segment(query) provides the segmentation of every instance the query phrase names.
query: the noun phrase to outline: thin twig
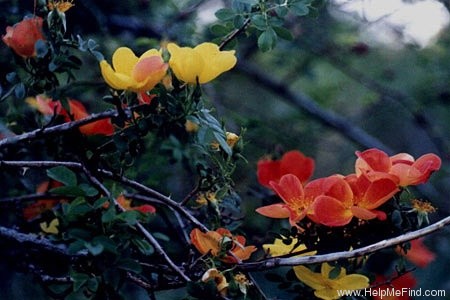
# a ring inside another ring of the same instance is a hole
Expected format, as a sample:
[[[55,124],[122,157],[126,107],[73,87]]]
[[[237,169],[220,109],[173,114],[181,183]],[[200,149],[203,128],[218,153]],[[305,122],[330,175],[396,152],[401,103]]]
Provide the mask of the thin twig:
[[[172,269],[176,272],[187,282],[192,281],[172,260],[167,254],[159,243],[154,237],[141,223],[137,222],[135,226],[139,230],[155,249],[155,250],[160,256],[164,258],[164,259]],[[117,208],[122,212],[126,211],[112,196],[108,189],[101,183],[99,179],[92,174],[83,164],[82,166],[83,172],[85,173],[91,183],[99,189],[108,198],[112,200]]]
[[[113,173],[107,170],[100,169],[96,171],[103,176],[121,183],[143,193],[150,196],[150,197],[139,195],[134,195],[135,198],[142,201],[152,201],[159,200],[163,204],[173,208],[192,223],[204,231],[208,231],[208,228],[198,220],[189,212],[177,202],[153,189],[150,188],[140,183],[122,176]],[[4,161],[0,160],[0,169],[4,167],[13,167],[18,168],[22,167],[37,168],[47,168],[59,166],[64,166],[69,168],[82,170],[83,166],[81,163],[64,161]]]
[[[240,34],[241,34],[250,23],[251,22],[250,18],[246,18],[242,26],[240,28],[236,29],[227,36],[224,39],[220,44],[219,47],[220,50],[223,50],[228,43],[229,43]]]
[[[21,244],[25,244],[34,246],[50,252],[66,256],[82,256],[88,253],[84,251],[81,251],[75,254],[68,254],[67,249],[64,245],[57,245],[45,238],[40,237],[35,234],[28,234],[19,232],[13,229],[0,226],[0,235],[2,239],[6,239],[13,240]]]
[[[292,266],[328,262],[357,257],[364,256],[382,249],[394,246],[435,232],[450,224],[450,216],[440,221],[421,229],[414,231],[389,239],[378,242],[364,247],[349,251],[344,251],[327,254],[298,257],[279,258],[275,257],[264,260],[258,262],[254,262],[238,264],[237,268],[244,270],[253,270],[258,271],[265,270],[282,266]]]

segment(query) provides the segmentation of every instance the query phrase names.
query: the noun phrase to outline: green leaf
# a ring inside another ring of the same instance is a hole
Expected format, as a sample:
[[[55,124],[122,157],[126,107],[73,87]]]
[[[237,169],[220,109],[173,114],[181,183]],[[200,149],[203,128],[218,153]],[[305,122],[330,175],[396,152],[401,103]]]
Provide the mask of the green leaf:
[[[137,261],[130,258],[124,258],[119,261],[117,265],[118,268],[121,269],[132,272],[137,273],[138,273],[142,272],[142,268],[140,264]]]
[[[103,223],[109,223],[113,221],[115,219],[116,213],[114,205],[110,204],[108,208],[103,214],[101,219]]]
[[[94,209],[99,209],[97,208],[103,207],[103,204],[104,206],[107,201],[108,203],[108,198],[106,197],[102,197],[98,199],[93,203],[93,204]]]
[[[210,30],[214,35],[219,36],[223,36],[227,35],[230,31],[228,28],[228,27],[218,24],[217,24],[210,26]]]
[[[43,58],[48,52],[48,47],[45,41],[44,41],[40,39],[38,40],[37,40],[35,44],[36,56],[39,58]]]
[[[215,15],[219,20],[224,21],[232,20],[235,17],[236,13],[232,10],[225,8],[223,8],[216,11]]]
[[[80,251],[84,249],[85,249],[84,241],[82,240],[78,240],[72,243],[68,246],[68,250],[69,254],[75,254]]]
[[[87,274],[81,273],[72,272],[70,275],[71,278],[73,282],[73,288],[74,292],[78,291],[89,279],[89,277]]]
[[[117,249],[117,244],[110,238],[106,236],[102,235],[95,237],[92,241],[93,244],[100,244],[103,246],[104,250],[114,254],[118,254]]]
[[[275,47],[277,39],[277,35],[272,27],[268,27],[264,32],[262,32],[258,39],[258,47],[264,52],[271,50]]]
[[[62,183],[67,186],[75,186],[77,185],[77,181],[76,174],[72,171],[66,167],[62,166],[58,166],[47,170],[47,176],[57,181]]]
[[[140,252],[145,255],[151,255],[154,253],[154,249],[152,245],[150,244],[145,240],[136,238],[137,239],[132,239],[132,243],[136,245]]]
[[[267,28],[267,22],[266,18],[262,15],[260,14],[256,14],[251,17],[251,22],[257,29],[261,31],[265,31]]]
[[[93,256],[96,256],[102,253],[104,249],[104,247],[101,243],[89,242],[85,242],[84,245]]]
[[[85,195],[88,197],[92,197],[97,195],[99,191],[90,185],[84,183],[79,185],[79,188],[84,191]]]
[[[77,186],[60,186],[62,187],[57,187],[50,190],[51,193],[54,194],[66,196],[78,197],[82,197],[85,196],[85,192]]]
[[[134,210],[130,210],[132,211],[126,211],[119,214],[116,218],[121,220],[127,223],[128,225],[132,226],[136,224],[140,216],[139,212]]]
[[[290,31],[287,29],[283,27],[279,26],[274,26],[273,28],[277,35],[279,37],[285,40],[292,41],[293,39],[293,37]]]
[[[241,15],[236,15],[233,19],[233,24],[235,28],[239,28],[243,26],[245,22],[245,18]]]
[[[228,144],[227,145],[226,139],[223,133],[215,131],[214,130],[213,134],[217,141],[220,145],[221,148],[229,155],[233,154],[232,153],[232,150]]]
[[[25,97],[26,93],[26,89],[24,83],[20,82],[15,85],[14,90],[15,97],[18,99],[23,99]]]
[[[309,14],[309,9],[308,5],[303,2],[297,2],[289,4],[289,7],[292,13],[298,16],[304,16]]]

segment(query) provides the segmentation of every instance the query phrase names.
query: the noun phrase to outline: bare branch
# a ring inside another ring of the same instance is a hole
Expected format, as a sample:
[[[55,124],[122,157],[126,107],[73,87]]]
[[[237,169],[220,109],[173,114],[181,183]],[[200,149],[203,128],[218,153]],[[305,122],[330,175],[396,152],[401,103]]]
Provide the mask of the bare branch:
[[[393,150],[378,139],[365,131],[361,128],[351,123],[346,119],[338,115],[331,111],[326,110],[322,108],[312,99],[298,91],[293,91],[286,85],[261,70],[256,66],[250,63],[240,62],[237,66],[239,71],[247,75],[262,86],[274,92],[282,97],[289,103],[301,109],[311,115],[324,124],[339,131],[342,134],[356,143],[368,148],[377,148],[388,153],[393,153]]]
[[[31,140],[37,138],[74,129],[93,122],[100,120],[118,116],[118,112],[115,110],[109,110],[104,112],[93,114],[88,117],[81,120],[73,121],[50,127],[42,129],[37,129],[23,134],[10,137],[0,140],[0,148],[23,141]]]
[[[257,262],[243,263],[237,265],[237,268],[244,270],[265,270],[282,266],[292,266],[328,262],[357,257],[364,256],[382,249],[398,245],[405,242],[430,234],[441,229],[450,224],[450,216],[440,221],[421,229],[414,231],[389,239],[378,242],[364,247],[349,251],[344,251],[327,254],[298,257],[279,258],[275,257]]]
[[[58,254],[66,256],[76,256],[85,255],[88,253],[83,251],[76,254],[68,254],[67,249],[64,245],[57,245],[45,238],[40,237],[35,234],[27,234],[19,232],[13,229],[0,226],[0,236],[5,239],[13,240],[21,244],[25,244]]]

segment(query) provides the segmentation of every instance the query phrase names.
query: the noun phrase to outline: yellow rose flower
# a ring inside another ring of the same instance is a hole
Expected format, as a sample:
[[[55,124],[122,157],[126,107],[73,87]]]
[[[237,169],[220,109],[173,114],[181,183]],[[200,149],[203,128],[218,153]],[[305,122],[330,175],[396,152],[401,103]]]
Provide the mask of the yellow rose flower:
[[[316,273],[304,266],[297,266],[293,267],[296,276],[302,282],[315,290],[314,295],[320,299],[329,300],[339,299],[342,295],[339,295],[338,291],[345,292],[367,288],[369,285],[369,280],[365,275],[356,274],[346,275],[346,269],[341,267],[340,270],[339,275],[332,279],[329,277],[330,273],[334,268],[327,263],[322,263],[320,273]]]
[[[217,45],[212,43],[202,43],[194,48],[186,47],[180,47],[174,43],[170,43],[166,46],[171,56],[170,57],[169,64],[173,72],[178,79],[186,83],[195,84],[197,83],[197,78],[200,84],[208,82],[214,79],[224,72],[233,68],[237,61],[234,50],[228,51],[221,51]]]
[[[132,50],[126,47],[119,47],[114,53],[112,57],[112,66],[105,60],[100,61],[100,66],[102,75],[107,84],[113,88],[119,90],[129,90],[135,92],[144,92],[150,90],[164,78],[166,74],[168,66],[163,60],[158,50],[154,49],[148,50],[138,58],[133,52]]]
[[[273,257],[286,255],[292,253],[303,251],[307,249],[305,245],[306,244],[300,244],[294,248],[297,242],[297,238],[292,238],[292,242],[289,244],[285,244],[282,239],[280,239],[276,238],[273,244],[265,244],[262,246],[266,253],[270,254]],[[317,251],[311,251],[303,253],[294,256],[302,256],[315,255]]]

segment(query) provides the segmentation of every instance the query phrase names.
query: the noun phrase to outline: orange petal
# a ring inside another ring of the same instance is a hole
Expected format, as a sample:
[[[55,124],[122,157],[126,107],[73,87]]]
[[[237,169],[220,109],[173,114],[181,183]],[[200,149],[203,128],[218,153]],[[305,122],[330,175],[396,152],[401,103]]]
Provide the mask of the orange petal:
[[[387,201],[391,198],[400,190],[395,182],[387,178],[383,178],[385,179],[380,179],[373,182],[369,185],[366,191],[363,199],[358,202],[358,206],[365,208],[369,210],[375,209]]]
[[[203,255],[209,252],[213,255],[217,255],[220,250],[220,243],[221,235],[216,232],[212,231],[205,233],[194,227],[190,234],[190,238],[192,243],[199,252]]]
[[[156,210],[154,206],[147,204],[146,205],[136,206],[138,207],[133,207],[134,210],[137,210],[145,214],[148,213],[152,213],[152,214],[156,212]]]
[[[376,148],[372,148],[362,152],[357,151],[356,154],[358,158],[355,163],[355,171],[357,175],[358,175],[367,171],[375,171],[384,172],[388,173],[391,167],[391,162],[389,156],[384,152]]]
[[[281,204],[274,204],[266,206],[261,207],[256,209],[256,212],[267,217],[274,218],[289,218],[290,214],[290,210],[286,207],[286,205],[279,203]]]
[[[353,215],[350,209],[344,206],[342,202],[334,198],[327,196],[320,196],[315,199],[312,205],[313,215],[314,213],[314,219],[324,225],[329,226],[343,226],[349,223],[352,219]]]
[[[352,214],[356,217],[363,220],[368,220],[372,219],[377,218],[378,215],[375,213],[367,209],[357,206],[353,206],[351,209]]]
[[[257,176],[258,182],[262,185],[266,187],[271,188],[270,184],[270,181],[279,181],[280,177],[281,177],[280,172],[280,161],[276,161],[268,159],[262,159],[258,161],[257,166]]]
[[[284,202],[289,205],[304,201],[305,201],[304,196],[304,192],[303,187],[301,182],[294,174],[288,174],[281,177],[279,183],[275,182],[269,182],[273,189]]]
[[[419,267],[424,268],[436,258],[436,255],[426,247],[423,243],[423,239],[417,239],[411,241],[411,249],[406,252],[408,253],[404,254],[403,255],[411,262]]]
[[[280,161],[280,171],[281,175],[290,174],[294,175],[303,183],[307,181],[311,177],[314,170],[315,165],[314,160],[310,158],[305,156],[304,154],[297,150],[292,150],[294,151],[289,151],[285,153],[282,157]]]

